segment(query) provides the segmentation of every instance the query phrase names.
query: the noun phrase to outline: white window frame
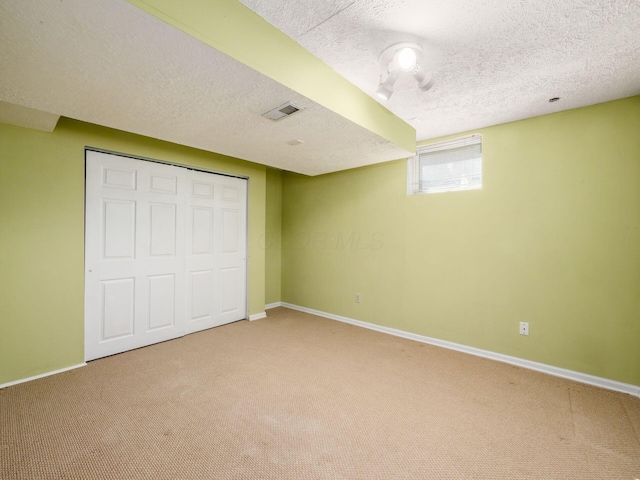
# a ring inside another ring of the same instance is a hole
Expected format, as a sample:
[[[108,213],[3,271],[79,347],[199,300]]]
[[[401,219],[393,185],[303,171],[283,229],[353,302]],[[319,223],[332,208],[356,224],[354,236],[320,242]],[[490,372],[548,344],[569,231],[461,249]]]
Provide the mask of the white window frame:
[[[456,191],[475,190],[482,188],[482,135],[477,133],[441,142],[434,143],[418,147],[415,156],[409,158],[407,164],[407,195],[426,193],[436,193]],[[455,175],[448,179],[443,178],[440,185],[427,185],[422,175],[429,174],[429,167],[443,166],[447,165],[449,169],[461,169],[466,172],[472,171],[473,178],[470,182],[465,174]],[[434,160],[433,164],[428,163],[429,159]]]

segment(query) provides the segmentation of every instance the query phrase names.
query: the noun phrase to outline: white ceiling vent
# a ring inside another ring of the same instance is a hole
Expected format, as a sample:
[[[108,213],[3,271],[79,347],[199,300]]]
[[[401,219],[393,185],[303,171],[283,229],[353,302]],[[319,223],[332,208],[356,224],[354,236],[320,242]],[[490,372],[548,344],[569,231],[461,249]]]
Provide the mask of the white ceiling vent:
[[[264,117],[276,121],[294,114],[304,109],[290,102],[284,104],[261,115]]]

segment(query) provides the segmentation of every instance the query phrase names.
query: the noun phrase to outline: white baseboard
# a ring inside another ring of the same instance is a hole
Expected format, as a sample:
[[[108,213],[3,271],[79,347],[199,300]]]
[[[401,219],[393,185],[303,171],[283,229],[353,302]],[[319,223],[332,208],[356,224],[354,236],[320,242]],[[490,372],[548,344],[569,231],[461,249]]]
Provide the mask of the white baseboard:
[[[260,319],[266,318],[267,316],[266,312],[259,312],[261,313],[254,314],[249,316],[249,320],[252,321]]]
[[[283,302],[281,306],[288,308],[342,322],[380,332],[412,340],[474,355],[533,370],[582,383],[591,385],[640,397],[640,386],[625,383],[540,363],[464,345],[378,325],[304,307]]]
[[[83,362],[83,363],[61,369],[56,370],[30,377],[25,378],[10,382],[2,384],[0,384],[0,389],[23,383],[53,375],[85,366],[87,364]]]
[[[273,303],[272,303],[265,305],[265,310],[268,310],[274,308],[283,306],[283,303],[281,302],[275,302]]]

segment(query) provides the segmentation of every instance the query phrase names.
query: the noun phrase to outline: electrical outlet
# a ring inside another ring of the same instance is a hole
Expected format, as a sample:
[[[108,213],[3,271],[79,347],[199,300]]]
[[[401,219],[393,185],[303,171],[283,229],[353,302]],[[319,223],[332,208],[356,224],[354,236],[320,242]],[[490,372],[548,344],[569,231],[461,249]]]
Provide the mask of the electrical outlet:
[[[355,303],[359,303],[361,302],[361,298],[360,294],[355,294]]]
[[[529,335],[529,323],[527,322],[520,322],[519,333],[522,335]]]

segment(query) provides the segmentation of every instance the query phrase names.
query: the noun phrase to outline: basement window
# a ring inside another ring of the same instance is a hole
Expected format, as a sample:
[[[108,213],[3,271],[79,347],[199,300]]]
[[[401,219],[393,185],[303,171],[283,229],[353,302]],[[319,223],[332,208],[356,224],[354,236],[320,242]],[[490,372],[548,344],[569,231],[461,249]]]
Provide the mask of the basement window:
[[[434,193],[467,190],[482,189],[482,137],[479,133],[467,136],[422,146],[418,148],[415,156],[408,159],[407,178],[407,193],[411,195],[421,193]]]

